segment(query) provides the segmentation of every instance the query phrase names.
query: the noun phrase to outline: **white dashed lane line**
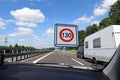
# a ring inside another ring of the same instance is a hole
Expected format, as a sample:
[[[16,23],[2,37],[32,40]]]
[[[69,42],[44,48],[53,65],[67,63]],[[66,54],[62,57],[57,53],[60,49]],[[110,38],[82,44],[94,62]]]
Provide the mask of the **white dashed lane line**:
[[[36,63],[41,60],[53,53],[54,52],[50,52],[50,53],[42,57],[41,57],[31,63]]]
[[[78,61],[73,58],[71,58],[72,60],[81,65],[85,65],[84,64]]]

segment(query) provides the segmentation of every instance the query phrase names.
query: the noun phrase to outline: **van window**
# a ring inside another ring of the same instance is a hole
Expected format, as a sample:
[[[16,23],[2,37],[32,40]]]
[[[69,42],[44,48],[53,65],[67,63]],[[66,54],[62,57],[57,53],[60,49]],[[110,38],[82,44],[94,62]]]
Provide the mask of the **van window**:
[[[93,48],[100,48],[101,46],[101,42],[100,38],[97,38],[93,40]]]
[[[85,44],[85,48],[88,48],[88,41],[86,41]]]

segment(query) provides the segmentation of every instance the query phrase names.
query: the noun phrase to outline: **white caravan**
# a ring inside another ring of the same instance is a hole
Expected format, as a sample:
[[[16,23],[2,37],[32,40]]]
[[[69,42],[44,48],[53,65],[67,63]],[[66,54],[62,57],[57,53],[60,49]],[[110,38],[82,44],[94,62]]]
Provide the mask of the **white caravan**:
[[[98,61],[109,62],[109,61],[118,47],[120,42],[120,25],[112,25],[110,26],[109,26],[101,30],[86,37],[84,41],[84,55],[87,59],[88,58],[92,59],[96,61],[96,60]]]

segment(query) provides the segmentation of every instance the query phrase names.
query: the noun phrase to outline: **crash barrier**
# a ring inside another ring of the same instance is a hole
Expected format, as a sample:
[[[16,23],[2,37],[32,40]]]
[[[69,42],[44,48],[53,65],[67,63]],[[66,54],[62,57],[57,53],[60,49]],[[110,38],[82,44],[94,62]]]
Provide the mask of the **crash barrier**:
[[[47,50],[33,49],[17,49],[7,48],[3,48],[5,49],[0,49],[0,66],[3,66],[6,58],[7,60],[9,57],[9,61],[11,58],[11,62],[16,61],[24,60],[25,59],[39,55],[45,53],[53,51],[51,50]]]

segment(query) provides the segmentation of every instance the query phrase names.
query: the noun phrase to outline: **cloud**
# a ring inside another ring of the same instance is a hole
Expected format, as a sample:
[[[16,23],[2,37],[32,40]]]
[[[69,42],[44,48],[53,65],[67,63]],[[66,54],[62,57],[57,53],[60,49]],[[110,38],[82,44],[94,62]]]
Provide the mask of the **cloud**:
[[[0,35],[0,43],[5,41],[5,37],[7,36],[3,35]]]
[[[53,37],[54,33],[54,29],[50,28],[49,27],[46,31],[46,33],[49,37],[50,36],[52,35]]]
[[[5,24],[6,26],[6,24],[2,18],[0,18],[0,29],[6,29]]]
[[[96,7],[98,8],[95,8],[93,12],[94,16],[100,16],[105,14],[110,8],[110,6],[114,4],[117,0],[103,0],[101,4],[100,5],[100,6]]]
[[[98,27],[100,22],[101,21],[93,21],[92,20],[91,25],[96,24]]]
[[[94,15],[97,16],[103,15],[108,11],[106,9],[102,8],[98,8],[94,9]]]
[[[5,39],[7,36],[8,41],[7,45],[8,44],[11,42],[11,39],[8,39],[7,35],[1,35],[0,33],[0,46],[5,46]]]
[[[114,4],[117,0],[103,0],[102,3],[102,5],[101,6],[106,9],[110,8],[110,6]]]
[[[74,24],[83,23],[87,23],[91,22],[94,18],[93,16],[87,17],[85,15],[81,17],[76,19],[76,20],[73,21]]]
[[[20,42],[25,42],[27,40],[23,39],[20,39]]]
[[[15,20],[9,19],[4,21],[7,23],[11,23],[15,22]]]
[[[17,44],[27,46],[32,46],[36,48],[40,48],[39,49],[41,48],[54,47],[53,40],[49,39],[45,39],[41,38],[35,34],[33,32],[30,36],[29,34],[29,38],[28,38],[24,36],[18,37],[20,36],[14,37],[10,37],[12,36],[7,37],[10,38],[8,40],[8,44],[14,45],[16,42],[17,40]],[[0,44],[4,45],[4,42],[5,36],[2,37],[3,40],[2,41],[0,40],[1,43]],[[1,37],[0,36],[0,38],[1,38]],[[3,37],[4,37],[4,38],[3,39]],[[17,38],[17,39],[16,40],[16,38]],[[10,41],[11,40],[13,41]]]
[[[32,9],[25,7],[24,8],[13,11],[10,11],[10,13],[16,20],[16,25],[24,26],[33,27],[37,26],[37,23],[40,23],[45,21],[45,17],[43,13],[38,9]]]
[[[7,36],[3,35],[0,35],[0,45],[5,46],[5,37]]]
[[[19,27],[16,31],[15,33],[9,34],[9,36],[14,36],[12,37],[24,35],[28,35],[33,33],[33,30],[29,28]]]
[[[29,22],[25,22],[20,21],[16,22],[16,25],[22,26],[26,26],[27,25],[29,27],[36,27],[38,25],[35,23]]]
[[[36,48],[40,48],[53,47],[54,45],[53,46],[53,41],[42,39],[40,38],[35,34],[30,35],[32,36],[29,42],[30,45],[36,47]]]

